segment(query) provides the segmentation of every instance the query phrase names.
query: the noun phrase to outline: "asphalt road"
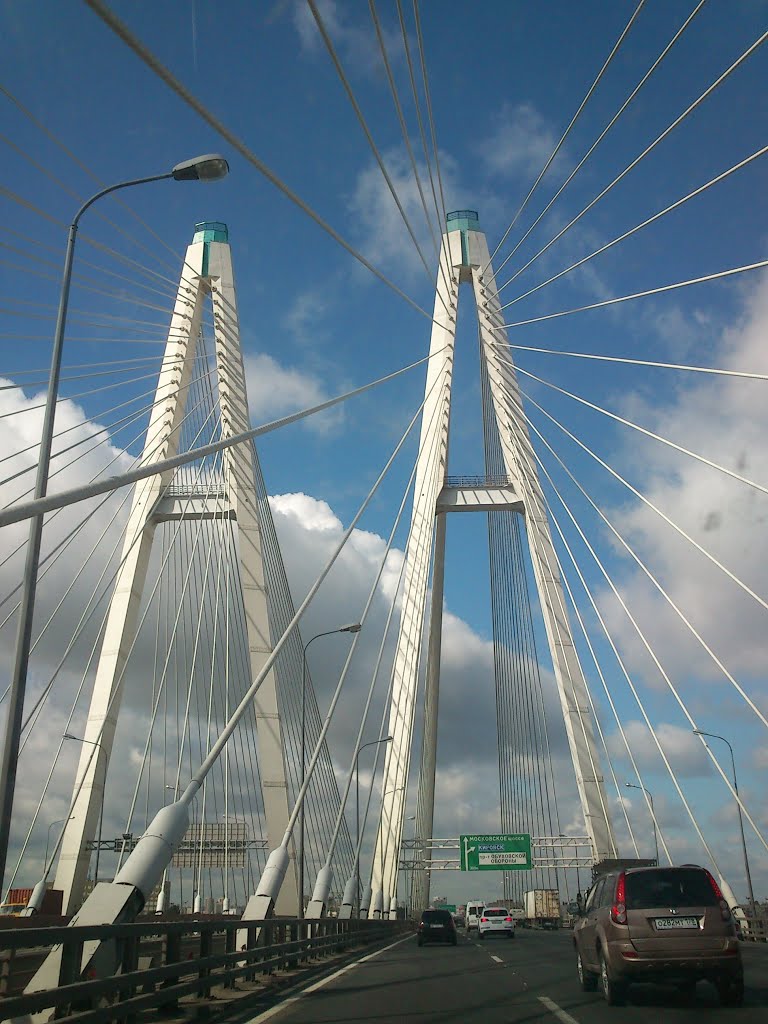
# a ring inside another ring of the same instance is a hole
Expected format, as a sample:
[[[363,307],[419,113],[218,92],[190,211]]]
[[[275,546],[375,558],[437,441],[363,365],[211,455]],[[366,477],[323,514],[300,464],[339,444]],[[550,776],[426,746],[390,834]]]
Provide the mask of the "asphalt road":
[[[739,1024],[765,1024],[768,1019],[768,945],[743,945],[747,997],[743,1009],[721,1008],[715,990],[706,983],[699,983],[694,1001],[685,1000],[673,988],[641,985],[631,987],[628,1005],[620,1008],[607,1007],[599,993],[582,993],[578,987],[570,931],[553,933],[519,930],[514,941],[499,937],[481,942],[460,932],[459,946],[428,945],[418,949],[412,936],[369,956],[280,1005],[250,1017],[246,1012],[237,1018],[244,1024],[263,1024],[270,1019],[283,1024],[349,1024],[366,1021],[378,1024],[456,1022],[463,1024],[605,1024],[619,1020],[624,1024],[692,1024],[738,1020]]]

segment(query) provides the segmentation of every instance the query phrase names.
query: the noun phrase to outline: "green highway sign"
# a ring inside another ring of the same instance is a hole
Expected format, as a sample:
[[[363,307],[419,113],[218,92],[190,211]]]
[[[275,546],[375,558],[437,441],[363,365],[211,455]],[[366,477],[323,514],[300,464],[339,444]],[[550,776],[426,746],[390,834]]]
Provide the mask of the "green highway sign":
[[[509,835],[501,834],[481,835],[460,835],[460,866],[462,871],[505,870],[530,870],[532,866],[531,843],[531,834],[517,834]]]

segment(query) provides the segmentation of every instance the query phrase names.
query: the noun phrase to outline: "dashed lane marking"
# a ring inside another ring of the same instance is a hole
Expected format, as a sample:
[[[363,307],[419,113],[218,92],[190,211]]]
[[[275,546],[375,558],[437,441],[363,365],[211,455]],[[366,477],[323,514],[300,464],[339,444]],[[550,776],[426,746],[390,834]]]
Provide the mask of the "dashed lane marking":
[[[538,996],[540,1002],[561,1021],[561,1024],[579,1024],[579,1022],[572,1016],[560,1007],[552,1000],[545,996]]]
[[[409,934],[382,948],[373,952],[325,977],[310,985],[296,994],[291,996],[250,1019],[246,1024],[262,1024],[278,1014],[286,1010],[305,996],[315,992],[359,965],[368,961],[380,955],[412,937]]]
[[[495,955],[491,955],[491,959],[498,963],[503,963],[504,961],[499,957]]]

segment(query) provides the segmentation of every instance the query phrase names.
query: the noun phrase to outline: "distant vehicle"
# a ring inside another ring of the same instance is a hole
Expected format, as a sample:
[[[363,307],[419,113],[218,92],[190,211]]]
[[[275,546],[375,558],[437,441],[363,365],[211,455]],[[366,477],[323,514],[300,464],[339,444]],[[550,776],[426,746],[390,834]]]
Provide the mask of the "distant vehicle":
[[[716,986],[723,1005],[741,1006],[744,992],[742,957],[732,914],[715,879],[706,869],[695,866],[630,869],[604,875],[597,880],[580,912],[576,904],[568,906],[578,913],[573,936],[579,978],[583,991],[594,991],[600,983],[607,1004],[622,1005],[631,982],[674,982],[682,992],[693,997],[698,980],[708,980]]]
[[[515,923],[508,909],[503,907],[484,907],[478,925],[478,938],[482,940],[490,936],[497,935],[511,939],[515,938]]]
[[[523,920],[525,926],[530,927],[549,929],[556,929],[560,927],[560,914],[559,891],[555,889],[538,889],[525,892],[524,897],[525,916]]]
[[[19,916],[26,907],[34,889],[30,888],[9,888],[6,899],[0,906],[0,916]],[[63,890],[49,889],[45,892],[39,914],[44,915],[54,915],[58,916],[62,915],[63,895]]]
[[[453,916],[450,911],[438,909],[428,909],[423,911],[417,930],[417,945],[421,946],[429,941],[446,942],[456,946],[457,943],[457,933]]]
[[[484,903],[475,901],[471,901],[466,904],[465,915],[465,922],[468,935],[473,928],[477,929],[479,920],[484,907]]]

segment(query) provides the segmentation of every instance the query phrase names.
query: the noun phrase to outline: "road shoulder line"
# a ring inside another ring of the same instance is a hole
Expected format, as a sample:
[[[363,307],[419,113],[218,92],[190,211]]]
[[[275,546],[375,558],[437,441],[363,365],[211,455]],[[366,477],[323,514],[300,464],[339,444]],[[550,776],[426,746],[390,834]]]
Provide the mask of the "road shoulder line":
[[[246,1024],[261,1024],[287,1009],[307,995],[317,991],[354,968],[380,955],[412,937],[410,932],[386,946],[350,963],[331,974],[309,985],[301,991],[270,1007],[248,1020]]]
[[[561,1021],[561,1024],[579,1024],[579,1022],[572,1016],[560,1007],[552,1000],[545,996],[539,996],[538,999],[543,1005]]]

